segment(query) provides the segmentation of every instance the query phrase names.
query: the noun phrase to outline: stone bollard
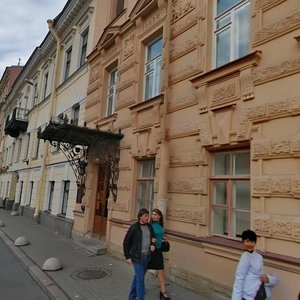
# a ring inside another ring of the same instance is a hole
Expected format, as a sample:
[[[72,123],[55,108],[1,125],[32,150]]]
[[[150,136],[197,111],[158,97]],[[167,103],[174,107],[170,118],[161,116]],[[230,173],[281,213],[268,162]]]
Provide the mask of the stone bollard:
[[[29,244],[29,240],[26,238],[28,237],[22,236],[20,237],[19,237],[15,240],[14,245],[19,247],[20,246],[24,246]]]
[[[4,227],[5,225],[4,221],[0,220],[0,227]]]
[[[44,263],[42,267],[42,270],[47,271],[55,271],[59,270],[63,268],[63,265],[60,259],[55,257],[50,257],[52,258],[48,258]]]

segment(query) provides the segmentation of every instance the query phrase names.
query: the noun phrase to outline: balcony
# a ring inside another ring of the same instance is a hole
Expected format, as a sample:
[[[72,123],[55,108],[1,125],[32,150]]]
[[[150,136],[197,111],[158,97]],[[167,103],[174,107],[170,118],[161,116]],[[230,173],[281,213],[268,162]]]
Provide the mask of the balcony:
[[[11,114],[7,117],[4,130],[5,134],[10,135],[10,136],[15,138],[19,136],[20,132],[23,132],[27,130],[28,124],[28,119],[27,112],[28,114],[28,109],[23,108],[19,107],[16,107]]]

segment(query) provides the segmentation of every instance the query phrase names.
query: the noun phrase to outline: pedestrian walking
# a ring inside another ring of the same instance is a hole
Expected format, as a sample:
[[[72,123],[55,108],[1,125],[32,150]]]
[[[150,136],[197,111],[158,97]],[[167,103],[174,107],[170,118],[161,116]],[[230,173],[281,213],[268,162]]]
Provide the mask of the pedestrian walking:
[[[277,284],[278,280],[277,276],[264,273],[263,258],[260,254],[256,252],[255,248],[257,239],[257,236],[255,232],[251,230],[245,230],[242,234],[242,240],[244,247],[246,251],[241,255],[236,271],[234,285],[233,284],[232,300],[260,300],[264,299],[268,300],[272,299],[272,287]]]
[[[164,264],[164,260],[162,251],[161,246],[162,246],[162,242],[165,238],[164,237],[164,220],[162,212],[158,209],[153,209],[150,222],[153,228],[156,235],[156,243],[154,252],[152,254],[151,259],[148,265],[148,269],[155,270],[157,270],[157,277],[159,281],[160,289],[159,296],[161,300],[165,299],[166,300],[171,300],[166,291],[165,280]]]
[[[135,274],[132,283],[129,294],[128,300],[145,300],[145,275],[147,268],[151,252],[155,251],[155,246],[156,236],[154,232],[153,228],[149,222],[149,211],[145,208],[141,208],[138,213],[138,221],[132,225],[131,225],[124,238],[123,247],[124,255],[129,265],[133,264]]]

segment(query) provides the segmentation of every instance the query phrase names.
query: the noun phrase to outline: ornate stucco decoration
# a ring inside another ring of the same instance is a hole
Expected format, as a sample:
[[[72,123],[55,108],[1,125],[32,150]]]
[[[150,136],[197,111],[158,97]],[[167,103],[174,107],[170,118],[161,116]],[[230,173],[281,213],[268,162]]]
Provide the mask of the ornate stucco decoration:
[[[298,11],[286,17],[275,23],[268,26],[264,27],[260,30],[257,31],[254,37],[254,41],[252,45],[257,46],[273,39],[279,36],[295,30],[300,28],[300,24],[299,20],[300,16],[300,12]]]
[[[205,165],[207,160],[204,156],[200,151],[201,150],[190,150],[192,151],[186,150],[188,151],[183,151],[170,155],[170,164],[174,166],[181,166],[200,165]]]
[[[178,82],[188,78],[192,76],[194,76],[202,71],[203,71],[203,65],[200,59],[200,63],[196,63],[194,64],[188,65],[177,71],[176,71],[169,76],[170,84],[174,84]]]
[[[250,138],[250,128],[253,122],[263,122],[267,121],[271,119],[280,118],[288,116],[300,115],[300,97],[295,97],[290,99],[273,102],[251,107],[243,110],[241,113],[239,133],[238,134],[240,138]]]
[[[281,3],[287,1],[285,0],[256,0],[255,3],[254,7],[255,11],[257,11],[261,9],[265,10],[269,8],[273,7]]]
[[[170,53],[170,58],[172,62],[182,56],[186,55],[187,53],[191,52],[196,49],[199,43],[199,37],[197,36],[193,37],[192,37],[187,41],[186,41],[178,46],[175,46],[173,43],[172,45]]]
[[[254,85],[258,85],[284,77],[297,73],[300,71],[300,57],[291,57],[281,61],[275,65],[266,67],[259,67],[254,70],[252,74],[253,80]]]
[[[195,91],[193,91],[187,95],[180,97],[176,97],[176,95],[169,100],[168,105],[168,112],[171,112],[192,106],[198,103],[197,95]]]
[[[287,178],[286,177],[264,176],[257,176],[253,178],[252,194],[254,197],[258,197],[262,196],[271,197],[296,198],[300,198],[300,180],[299,176],[291,176]]]
[[[138,63],[138,61],[136,55],[133,54],[124,61],[120,64],[119,69],[119,73],[121,74],[127,71],[133,67],[134,67],[134,65]]]
[[[300,156],[300,135],[295,136],[278,138],[274,139],[261,139],[252,141],[253,156],[252,158],[253,160],[262,159],[278,158],[285,157],[296,157]]]
[[[197,224],[206,225],[206,208],[202,207],[194,206],[169,206],[167,212],[167,219],[182,222]]]
[[[271,236],[271,220],[269,215],[265,214],[255,214],[253,218],[253,228],[259,235],[264,236]]]
[[[170,127],[167,131],[167,134],[169,139],[186,136],[198,134],[199,130],[199,121],[197,120],[193,120],[193,122],[191,118],[191,121],[187,123],[177,124],[171,128]]]
[[[256,67],[260,58],[260,51],[256,51],[248,55],[235,61],[223,66],[205,73],[203,73],[191,79],[191,81],[197,90],[199,105],[199,112],[202,114],[206,113],[211,110],[222,108],[226,106],[231,106],[240,100],[247,101],[254,98],[254,92],[252,74],[254,67]]]
[[[300,218],[296,216],[288,216],[284,217],[276,215],[263,214],[259,213],[254,213],[252,218],[253,228],[260,236],[269,237],[287,240],[300,242]]]
[[[170,178],[168,182],[168,191],[171,192],[181,193],[188,194],[192,193],[201,194],[206,194],[207,192],[207,178],[203,177],[179,177],[177,178]]]
[[[196,10],[192,11],[188,14],[184,16],[185,17],[179,19],[174,23],[172,24],[171,31],[171,37],[174,38],[193,26],[196,25],[200,17],[200,12],[197,8]]]
[[[130,56],[134,54],[134,44],[135,38],[134,34],[131,34],[129,37],[125,38],[124,43],[123,56],[123,60],[125,60],[129,58]]]
[[[171,22],[175,22],[183,17],[194,9],[196,8],[196,1],[194,0],[175,0],[177,1],[173,1],[173,5],[172,12]]]
[[[132,115],[132,128],[133,132],[143,131],[144,130],[148,128],[149,129],[154,126],[156,127],[160,126],[160,112],[161,106],[163,102],[162,98],[159,96],[157,97],[147,101],[141,102],[130,107],[130,108]]]

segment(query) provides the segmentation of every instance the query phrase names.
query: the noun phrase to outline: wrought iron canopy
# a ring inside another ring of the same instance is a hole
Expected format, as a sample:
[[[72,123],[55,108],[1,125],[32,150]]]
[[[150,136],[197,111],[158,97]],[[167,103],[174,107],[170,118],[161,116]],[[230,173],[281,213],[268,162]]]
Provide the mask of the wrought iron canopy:
[[[62,123],[58,123],[51,121],[42,132],[38,134],[38,138],[50,141],[50,142],[67,143],[71,145],[78,145],[89,146],[93,147],[100,145],[104,142],[109,141],[118,141],[123,138],[123,134],[119,133],[118,134],[106,131],[102,131],[95,129],[91,129],[86,127],[82,127],[70,124]]]
[[[117,188],[116,181],[118,180],[119,170],[118,166],[119,160],[119,141],[123,138],[123,134],[119,133],[116,134],[108,131],[101,131],[97,129],[93,129],[78,126],[67,123],[68,119],[61,122],[55,122],[51,121],[42,132],[38,132],[38,138],[41,139],[48,140],[50,144],[59,148],[64,154],[68,160],[73,170],[77,180],[77,185],[80,192],[80,199],[85,193],[86,168],[88,163],[88,151],[90,148],[95,150],[103,163],[107,165],[109,185],[109,188],[112,193],[114,201],[116,200],[117,194]]]

